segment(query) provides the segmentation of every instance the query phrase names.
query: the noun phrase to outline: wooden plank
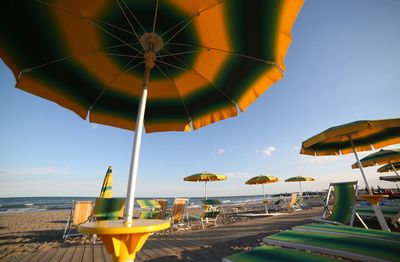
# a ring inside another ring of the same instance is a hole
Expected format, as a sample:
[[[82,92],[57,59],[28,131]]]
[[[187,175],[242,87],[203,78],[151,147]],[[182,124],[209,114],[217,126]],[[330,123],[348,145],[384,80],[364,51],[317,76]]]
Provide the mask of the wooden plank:
[[[176,250],[172,249],[168,246],[164,244],[160,243],[163,241],[153,241],[152,243],[154,247],[154,251],[159,254],[159,257],[162,257],[172,255],[177,256],[182,252],[177,252]]]
[[[77,246],[72,246],[67,248],[66,247],[66,251],[63,256],[60,260],[60,262],[71,262],[71,260],[75,252],[75,250]]]
[[[67,250],[67,248],[58,248],[56,252],[53,256],[49,262],[59,262],[62,258]]]
[[[81,262],[82,260],[83,255],[85,247],[81,245],[75,248],[75,251],[70,261],[73,262]]]
[[[103,247],[102,249],[104,258],[106,262],[112,262],[112,255],[108,253],[103,244],[102,246]]]
[[[105,258],[103,252],[103,246],[98,244],[94,244],[93,247],[93,262],[98,262],[96,261],[103,262],[105,261]]]
[[[46,255],[47,252],[45,251],[39,251],[41,252],[37,252],[36,251],[35,256],[34,256],[28,261],[33,262],[39,262],[42,257]]]
[[[95,261],[94,258],[94,245],[92,244],[85,244],[84,246],[84,250],[82,260],[80,261],[85,262],[91,262]]]
[[[46,262],[50,261],[53,256],[54,256],[57,251],[58,250],[54,248],[49,250],[48,250],[44,256],[38,261],[41,262]]]

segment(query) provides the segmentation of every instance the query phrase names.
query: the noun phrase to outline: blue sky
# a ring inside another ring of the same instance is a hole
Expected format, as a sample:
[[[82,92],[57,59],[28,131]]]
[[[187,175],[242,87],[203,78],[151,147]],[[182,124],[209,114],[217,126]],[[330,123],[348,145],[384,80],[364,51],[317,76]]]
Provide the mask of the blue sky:
[[[398,101],[400,93],[400,48],[400,1],[389,0],[317,1],[310,0],[305,3],[292,30],[293,40],[286,57],[285,63],[287,68],[284,79],[273,86],[244,112],[237,117],[222,121],[190,133],[174,132],[143,134],[136,197],[183,196],[203,196],[203,184],[184,182],[182,177],[204,171],[222,173],[229,176],[228,181],[209,183],[208,190],[210,196],[261,194],[261,187],[244,185],[245,180],[259,174],[278,176],[282,181],[286,178],[299,175],[315,177],[317,182],[303,183],[303,190],[325,190],[331,181],[358,180],[363,184],[359,170],[351,170],[350,165],[355,161],[353,155],[334,157],[313,157],[299,155],[299,148],[302,141],[329,127],[357,120],[368,119],[396,118],[400,116]],[[0,180],[0,197],[25,196],[97,196],[108,165],[113,165],[113,175],[114,195],[125,196],[134,133],[116,128],[92,124],[53,103],[14,88],[15,80],[8,68],[0,62]],[[280,182],[265,186],[267,193],[290,192],[298,190],[298,184]],[[376,167],[365,169],[371,185],[392,186],[395,184],[379,182]],[[363,156],[371,152],[359,153]]]

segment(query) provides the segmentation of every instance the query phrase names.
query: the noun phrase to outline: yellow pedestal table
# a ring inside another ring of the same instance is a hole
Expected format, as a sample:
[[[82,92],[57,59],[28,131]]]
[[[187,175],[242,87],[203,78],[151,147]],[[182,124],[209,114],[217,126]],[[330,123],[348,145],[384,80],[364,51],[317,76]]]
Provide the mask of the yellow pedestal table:
[[[170,222],[165,220],[147,219],[141,220],[134,220],[130,223],[126,223],[122,220],[89,222],[78,226],[78,231],[82,233],[92,234],[96,234],[101,238],[106,249],[111,254],[113,254],[113,261],[123,262],[134,261],[136,253],[141,249],[151,233],[167,229],[170,227]]]

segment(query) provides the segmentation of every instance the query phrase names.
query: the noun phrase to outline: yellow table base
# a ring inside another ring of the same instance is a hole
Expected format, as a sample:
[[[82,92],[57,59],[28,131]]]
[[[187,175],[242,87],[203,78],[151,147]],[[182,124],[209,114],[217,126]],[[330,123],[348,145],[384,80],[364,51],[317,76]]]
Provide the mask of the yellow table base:
[[[101,238],[106,249],[109,253],[113,255],[113,261],[123,262],[134,261],[136,253],[142,248],[151,233],[170,228],[170,222],[163,220],[147,219],[145,220],[134,220],[130,223],[125,223],[121,220],[113,221],[102,221],[85,223],[79,226],[78,231],[83,233],[96,234]]]

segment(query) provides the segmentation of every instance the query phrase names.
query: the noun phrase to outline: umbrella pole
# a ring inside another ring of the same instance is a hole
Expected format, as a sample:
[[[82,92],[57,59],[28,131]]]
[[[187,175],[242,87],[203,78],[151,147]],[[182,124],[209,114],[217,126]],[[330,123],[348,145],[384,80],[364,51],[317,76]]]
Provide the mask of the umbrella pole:
[[[301,181],[299,181],[300,191],[300,195],[302,195],[302,192]]]
[[[364,181],[370,195],[372,195],[372,193],[371,191],[368,183],[364,172],[362,166],[362,165],[357,154],[356,150],[354,146],[353,140],[352,139],[350,135],[349,138],[353,151],[354,154],[356,159],[362,175]]]
[[[399,175],[394,166],[393,163],[390,162],[391,166],[393,169],[396,175],[399,176]]]
[[[262,184],[262,188],[263,194],[264,204],[266,212],[266,214],[268,214],[268,210],[266,200],[264,188],[264,184]]]
[[[127,191],[127,195],[125,204],[124,221],[126,223],[132,222],[133,217],[135,189],[138,169],[139,157],[141,141],[146,103],[147,98],[148,86],[150,75],[151,67],[146,65],[145,67],[143,84],[142,86],[143,88],[136,120],[136,125],[134,141],[132,152],[128,184]]]
[[[207,181],[205,181],[205,200],[207,200]]]

